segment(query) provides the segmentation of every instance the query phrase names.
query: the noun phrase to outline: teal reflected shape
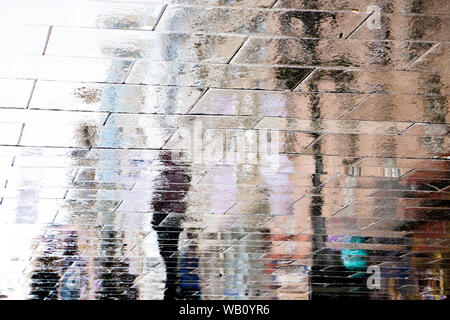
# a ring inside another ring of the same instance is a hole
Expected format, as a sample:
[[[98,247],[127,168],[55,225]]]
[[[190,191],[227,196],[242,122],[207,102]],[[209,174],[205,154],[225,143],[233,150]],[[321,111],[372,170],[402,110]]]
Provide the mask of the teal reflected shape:
[[[361,270],[367,268],[367,263],[366,258],[368,254],[367,250],[359,249],[343,249],[341,252],[341,258],[344,265],[347,269],[352,270]],[[356,237],[354,236],[349,239],[348,243],[365,243],[365,239],[362,237]]]

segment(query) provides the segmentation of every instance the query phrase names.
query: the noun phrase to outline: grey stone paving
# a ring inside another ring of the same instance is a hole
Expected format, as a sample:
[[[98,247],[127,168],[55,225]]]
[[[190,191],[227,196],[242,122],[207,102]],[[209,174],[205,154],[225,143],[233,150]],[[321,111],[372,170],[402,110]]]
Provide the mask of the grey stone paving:
[[[450,94],[450,2],[446,0],[57,0],[1,0],[0,9],[0,299],[319,299],[323,298],[394,299],[447,299],[450,294],[449,181],[448,98]]]

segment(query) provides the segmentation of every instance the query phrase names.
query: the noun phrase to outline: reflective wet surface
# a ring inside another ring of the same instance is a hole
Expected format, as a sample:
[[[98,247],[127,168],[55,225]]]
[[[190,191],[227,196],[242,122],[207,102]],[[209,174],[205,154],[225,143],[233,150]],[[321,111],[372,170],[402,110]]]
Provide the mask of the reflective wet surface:
[[[450,292],[449,192],[450,164],[448,100],[450,95],[450,6],[447,0],[166,0],[4,0],[0,2],[0,278],[0,299],[233,299],[448,299]]]

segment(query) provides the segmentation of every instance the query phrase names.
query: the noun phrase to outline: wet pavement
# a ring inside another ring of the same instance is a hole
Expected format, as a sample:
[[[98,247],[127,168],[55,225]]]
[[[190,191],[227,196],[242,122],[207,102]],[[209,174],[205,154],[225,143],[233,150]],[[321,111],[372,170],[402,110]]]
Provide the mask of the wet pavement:
[[[450,187],[450,152],[448,136],[448,101],[450,93],[450,1],[444,0],[62,0],[3,0],[0,4],[0,196],[0,299],[306,299],[447,299],[450,294]]]

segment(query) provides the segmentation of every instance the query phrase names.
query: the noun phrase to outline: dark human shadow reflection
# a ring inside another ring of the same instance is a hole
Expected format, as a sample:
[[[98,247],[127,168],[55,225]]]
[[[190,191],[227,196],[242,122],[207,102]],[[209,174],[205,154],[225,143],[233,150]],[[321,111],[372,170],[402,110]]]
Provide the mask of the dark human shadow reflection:
[[[196,258],[188,258],[179,254],[179,239],[183,229],[181,225],[187,207],[187,203],[182,201],[189,191],[191,178],[185,165],[175,162],[172,158],[172,152],[161,153],[160,160],[164,167],[161,172],[159,181],[155,187],[155,196],[152,202],[153,213],[152,224],[153,228],[157,233],[158,242],[160,253],[164,261],[166,269],[166,276],[164,298],[165,300],[186,299],[190,298],[186,291],[186,278],[190,281],[195,280],[195,276],[188,274],[190,261]]]
[[[30,294],[32,299],[45,300],[55,300],[59,299],[72,300],[80,298],[81,284],[83,280],[83,274],[80,267],[84,263],[79,259],[78,236],[77,231],[47,230],[45,237],[45,248],[42,253],[35,260],[31,277]],[[76,264],[78,267],[78,272],[74,272]]]

